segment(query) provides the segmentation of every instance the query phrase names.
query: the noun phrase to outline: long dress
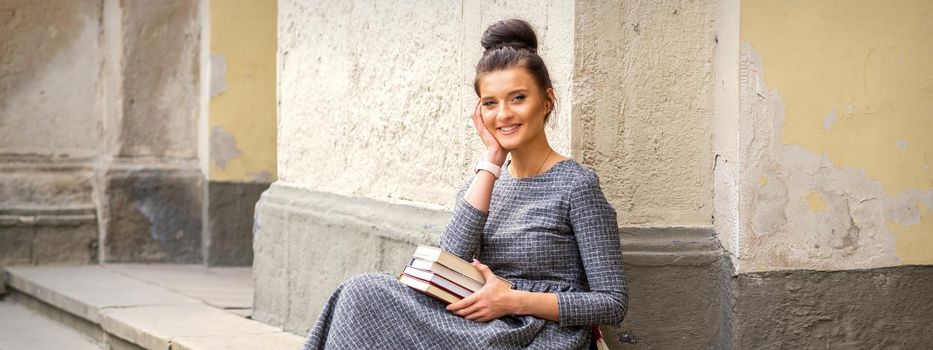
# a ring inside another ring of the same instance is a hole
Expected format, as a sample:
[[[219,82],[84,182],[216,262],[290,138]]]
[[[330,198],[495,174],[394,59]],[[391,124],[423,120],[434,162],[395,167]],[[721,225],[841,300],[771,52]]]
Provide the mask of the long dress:
[[[438,246],[468,261],[475,257],[497,275],[514,282],[513,288],[526,291],[556,293],[558,302],[559,323],[527,315],[510,315],[486,322],[470,321],[445,309],[447,304],[397,282],[396,275],[380,272],[356,274],[339,285],[326,303],[318,319],[310,330],[302,349],[588,349],[592,340],[592,325],[616,325],[621,323],[627,310],[628,296],[615,209],[607,201],[601,189],[596,173],[571,159],[564,159],[540,175],[520,178],[510,176],[507,162],[494,186],[488,214],[467,203],[464,196],[472,177],[458,193],[452,217],[437,241]]]

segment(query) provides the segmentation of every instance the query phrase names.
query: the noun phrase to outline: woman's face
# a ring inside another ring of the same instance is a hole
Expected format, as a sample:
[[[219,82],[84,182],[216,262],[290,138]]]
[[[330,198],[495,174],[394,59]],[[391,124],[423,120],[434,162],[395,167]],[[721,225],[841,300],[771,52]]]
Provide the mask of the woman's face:
[[[545,118],[550,108],[550,102],[544,99],[543,95],[530,73],[522,68],[513,68],[486,73],[482,76],[479,83],[481,113],[484,124],[505,150],[514,150],[524,145],[529,141],[543,135]],[[554,93],[548,90],[549,95]]]

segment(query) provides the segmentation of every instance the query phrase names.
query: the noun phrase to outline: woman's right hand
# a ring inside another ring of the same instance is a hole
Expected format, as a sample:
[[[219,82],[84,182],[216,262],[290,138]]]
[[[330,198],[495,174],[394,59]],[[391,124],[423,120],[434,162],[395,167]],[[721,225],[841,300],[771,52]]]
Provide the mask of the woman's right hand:
[[[478,100],[476,104],[472,118],[475,128],[482,141],[487,149],[487,160],[499,166],[504,164],[506,157],[509,152],[505,150],[491,132],[486,127],[483,121],[481,113],[481,100]]]

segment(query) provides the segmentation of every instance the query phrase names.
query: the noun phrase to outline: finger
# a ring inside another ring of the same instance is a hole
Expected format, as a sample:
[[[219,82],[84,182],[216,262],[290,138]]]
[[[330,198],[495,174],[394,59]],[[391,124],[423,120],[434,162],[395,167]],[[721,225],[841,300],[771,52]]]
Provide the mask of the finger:
[[[476,293],[474,293],[461,300],[454,303],[448,305],[447,308],[450,311],[456,311],[464,308],[474,304],[477,298],[475,297]]]
[[[469,309],[463,311],[466,311],[460,314],[465,318],[472,320],[483,317],[485,314],[485,310],[477,308],[473,309]]]
[[[484,140],[485,142],[485,136],[482,132],[487,131],[484,124],[482,122],[481,117],[478,113],[474,113],[474,114],[471,119],[477,132]]]
[[[464,318],[476,322],[482,322],[481,320],[486,316],[478,312],[477,313],[470,315]]]
[[[485,146],[490,146],[498,143],[498,142],[493,135],[482,121],[480,116],[478,115],[473,118],[474,126],[478,134],[483,142]]]
[[[480,322],[484,323],[488,322],[493,319],[493,318],[489,316],[491,315],[485,314],[473,320],[477,321],[475,322]]]
[[[481,102],[479,100],[472,119],[476,130],[482,140],[487,147],[489,146],[496,145],[501,148],[501,146],[498,141],[493,134],[493,132],[488,129],[482,119],[482,115],[481,111],[482,107]]]
[[[480,263],[478,260],[474,259],[474,264],[478,270],[483,276],[487,281],[487,284],[492,278],[493,280],[496,276],[487,265]]]
[[[479,125],[485,126],[483,122],[482,105],[479,100],[474,110],[472,116],[473,119],[478,122]]]
[[[485,309],[482,304],[483,303],[475,303],[459,311],[458,314],[464,316],[470,315],[479,311],[481,311]]]

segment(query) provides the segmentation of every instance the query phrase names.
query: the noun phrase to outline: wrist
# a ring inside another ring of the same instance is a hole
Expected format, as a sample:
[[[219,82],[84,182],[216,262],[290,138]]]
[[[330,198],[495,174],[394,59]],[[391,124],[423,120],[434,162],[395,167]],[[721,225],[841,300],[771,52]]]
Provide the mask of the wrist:
[[[508,293],[509,302],[508,304],[510,309],[509,312],[512,315],[524,315],[528,314],[524,301],[528,298],[525,298],[522,294],[526,292],[516,290],[510,290],[509,295]]]
[[[499,151],[492,150],[488,150],[485,158],[484,159],[496,165],[501,167],[504,163],[506,158],[507,153]]]
[[[501,167],[498,165],[488,161],[484,160],[480,160],[475,166],[474,170],[477,174],[481,172],[486,172],[492,175],[495,179],[499,179]]]

